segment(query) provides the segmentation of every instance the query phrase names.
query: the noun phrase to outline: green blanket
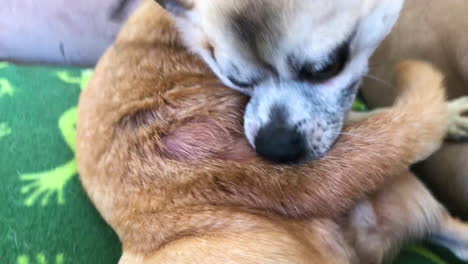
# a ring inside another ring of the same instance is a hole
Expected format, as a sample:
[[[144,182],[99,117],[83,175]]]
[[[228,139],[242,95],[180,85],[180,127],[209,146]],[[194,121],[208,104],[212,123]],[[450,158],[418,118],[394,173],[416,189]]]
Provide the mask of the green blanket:
[[[90,70],[19,66],[0,63],[0,248],[0,264],[64,264],[69,263],[98,264],[117,263],[121,252],[120,245],[116,236],[100,217],[86,196],[79,183],[76,162],[74,158],[77,114],[76,107],[80,91],[84,88],[92,73]],[[397,263],[415,263],[454,264],[459,263],[446,250],[429,246],[420,246],[406,249],[398,259]]]

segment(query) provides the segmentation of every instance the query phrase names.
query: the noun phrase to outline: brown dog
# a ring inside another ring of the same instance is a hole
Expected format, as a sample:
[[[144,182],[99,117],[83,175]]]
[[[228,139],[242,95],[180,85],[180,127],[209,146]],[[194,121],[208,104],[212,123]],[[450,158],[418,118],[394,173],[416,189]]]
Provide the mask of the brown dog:
[[[403,59],[421,59],[433,63],[445,74],[450,99],[468,94],[468,0],[407,0],[400,19],[393,32],[377,51],[372,62],[371,75],[380,80],[369,79],[362,89],[367,102],[374,107],[380,107],[391,104],[397,95],[397,89],[392,85],[388,85],[393,79],[392,72],[393,66]],[[468,219],[468,144],[454,143],[446,143],[441,150],[421,165],[418,172],[427,180],[431,188],[447,206]],[[465,134],[468,129],[468,118],[456,120]]]
[[[347,129],[332,151],[322,160],[299,166],[276,166],[257,158],[243,136],[242,113],[247,99],[222,86],[204,64],[182,47],[172,23],[164,11],[148,0],[141,7],[124,28],[115,44],[110,48],[97,67],[95,75],[80,101],[78,132],[78,160],[82,182],[90,197],[106,221],[115,229],[123,244],[122,263],[347,263],[379,263],[403,242],[430,234],[461,257],[468,258],[468,227],[450,217],[441,206],[407,169],[409,165],[428,156],[439,146],[446,131],[448,116],[441,75],[431,67],[422,63],[406,63],[399,68],[399,86],[404,91],[395,106]]]

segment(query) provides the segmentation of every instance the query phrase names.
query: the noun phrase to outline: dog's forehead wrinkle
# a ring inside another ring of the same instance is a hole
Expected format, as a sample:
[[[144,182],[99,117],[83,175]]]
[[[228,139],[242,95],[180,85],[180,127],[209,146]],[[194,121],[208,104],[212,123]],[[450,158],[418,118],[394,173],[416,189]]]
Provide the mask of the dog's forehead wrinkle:
[[[232,10],[228,16],[228,23],[233,33],[237,36],[241,43],[245,45],[252,53],[252,57],[261,61],[262,62],[266,60],[275,48],[275,44],[279,38],[281,30],[279,29],[280,21],[279,17],[281,12],[273,5],[265,1],[249,1],[240,8]]]
[[[315,7],[324,6],[319,9],[305,6],[302,10],[298,10],[294,12],[295,16],[286,20],[287,25],[284,27],[281,46],[284,47],[285,57],[294,53],[302,63],[306,59],[316,61],[324,60],[326,53],[330,53],[354,32],[357,26],[360,16],[358,5],[353,6],[345,12],[339,10],[335,10],[335,5],[330,4],[332,7],[325,3],[320,4],[316,4]]]

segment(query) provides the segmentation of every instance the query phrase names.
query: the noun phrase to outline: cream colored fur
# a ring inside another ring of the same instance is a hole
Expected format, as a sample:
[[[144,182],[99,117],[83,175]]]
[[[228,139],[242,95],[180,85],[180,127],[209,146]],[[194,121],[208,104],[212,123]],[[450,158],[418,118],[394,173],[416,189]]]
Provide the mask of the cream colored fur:
[[[393,75],[391,70],[401,59],[420,59],[428,61],[437,66],[445,75],[449,98],[455,98],[468,95],[468,0],[407,0],[401,17],[393,32],[377,51],[371,63],[371,72],[362,89],[364,97],[371,106],[376,107],[388,106],[396,96],[397,90],[392,81]],[[432,191],[451,209],[463,217],[468,218],[468,144],[456,142],[447,142],[442,149],[428,160],[419,166],[418,171],[429,184]],[[451,128],[456,139],[464,137],[468,132],[468,118],[458,118],[452,121],[458,123],[458,128]],[[467,110],[459,105],[467,100],[451,105],[451,111]]]

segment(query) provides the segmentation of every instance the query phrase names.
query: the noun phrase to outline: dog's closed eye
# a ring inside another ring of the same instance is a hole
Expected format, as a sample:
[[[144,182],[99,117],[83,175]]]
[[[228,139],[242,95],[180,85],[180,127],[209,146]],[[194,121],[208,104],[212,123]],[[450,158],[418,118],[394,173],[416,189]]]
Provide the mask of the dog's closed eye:
[[[346,51],[325,61],[321,63],[306,63],[301,66],[297,65],[294,59],[288,59],[290,65],[293,70],[297,76],[297,79],[314,83],[324,82],[338,75],[344,68],[346,64],[348,59],[348,55],[347,51]]]
[[[302,81],[306,81],[316,83],[324,82],[338,75],[344,69],[349,58],[350,41],[348,40],[336,48],[328,55],[326,59],[320,62],[313,63],[309,62],[303,63],[301,59],[293,55],[288,56],[287,61],[290,67],[294,74],[296,74],[296,78]]]
[[[252,79],[248,81],[240,81],[235,78],[236,77],[228,76],[229,81],[233,83],[235,85],[241,88],[251,88],[255,86],[262,81],[259,80],[261,79]]]
[[[319,82],[326,81],[334,77],[340,73],[344,66],[345,62],[341,60],[336,60],[322,65],[312,64],[304,64],[297,74],[297,78],[302,81]]]

